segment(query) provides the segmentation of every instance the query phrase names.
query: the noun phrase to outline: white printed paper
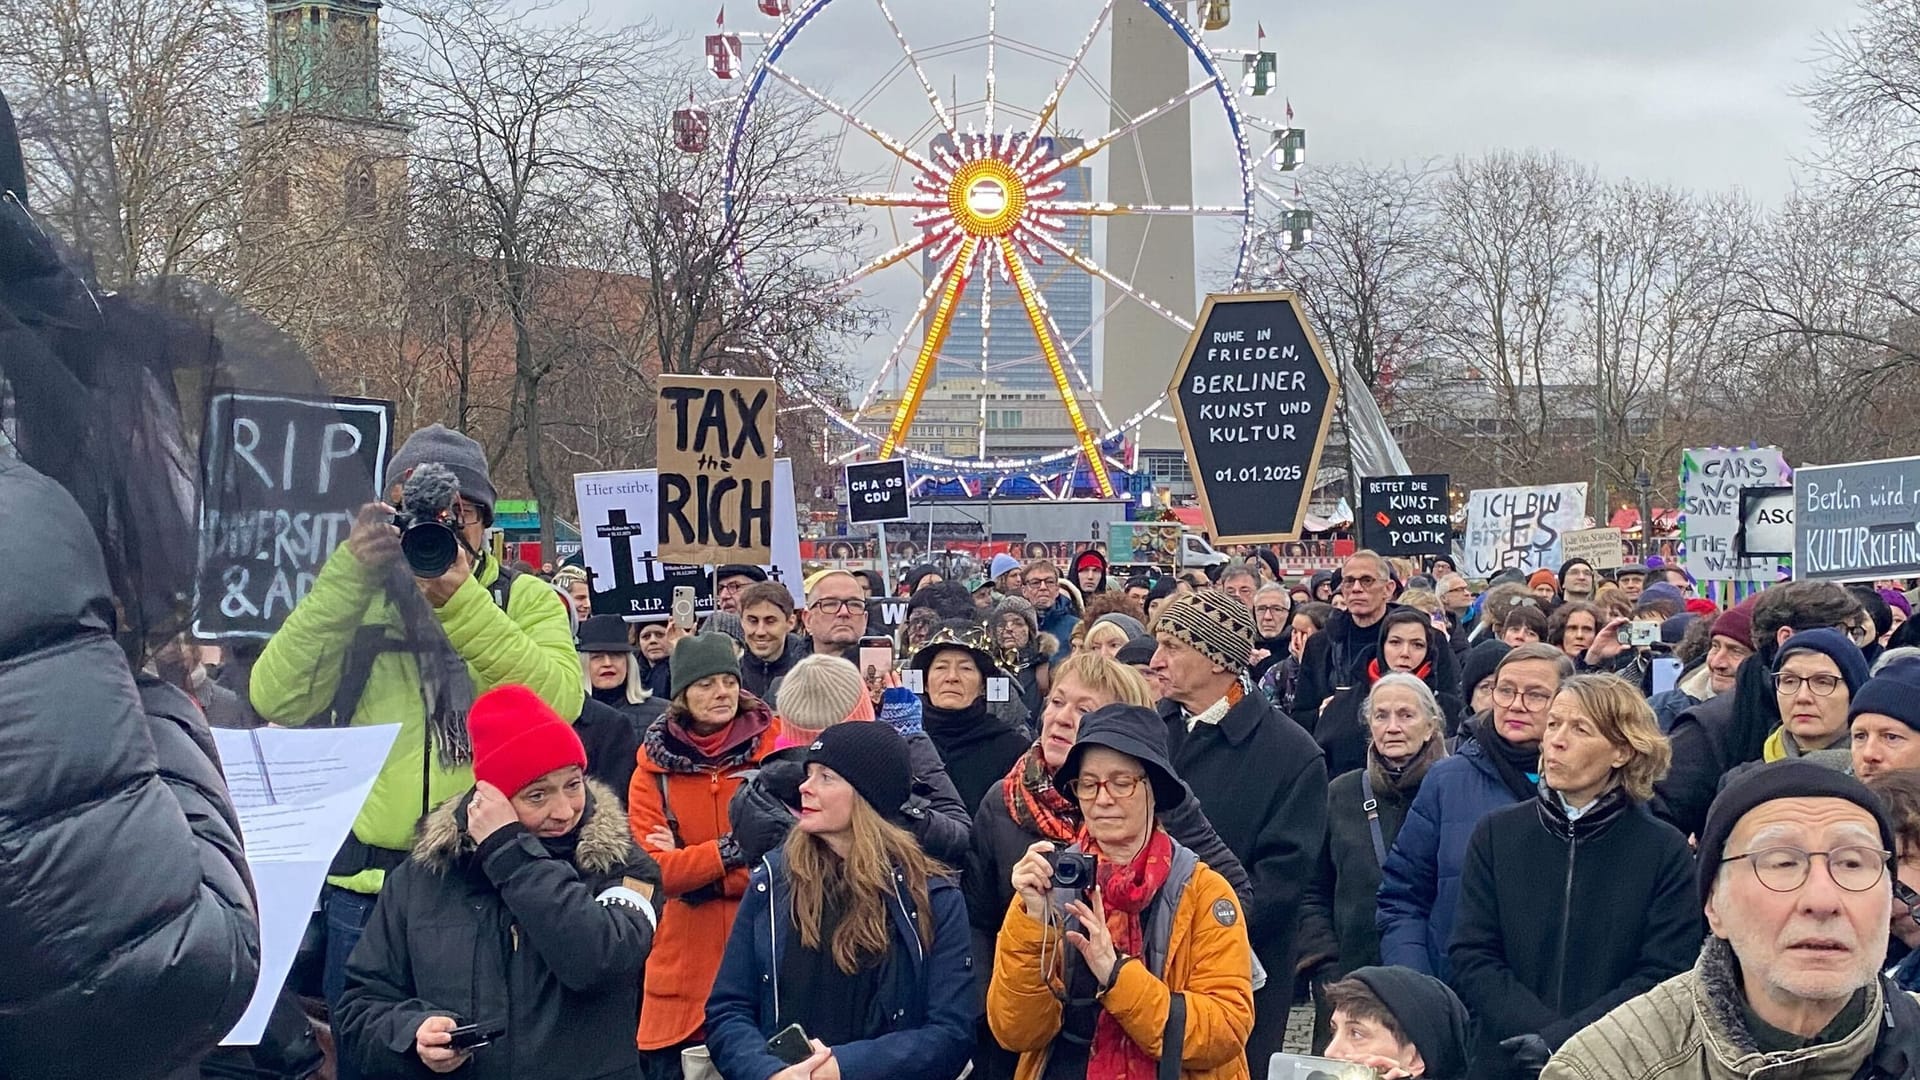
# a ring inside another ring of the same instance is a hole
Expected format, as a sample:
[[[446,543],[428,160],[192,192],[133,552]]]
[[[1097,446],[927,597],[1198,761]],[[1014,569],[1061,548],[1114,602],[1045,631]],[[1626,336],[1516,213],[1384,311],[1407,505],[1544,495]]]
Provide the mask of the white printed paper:
[[[256,890],[261,940],[261,973],[248,1009],[221,1044],[245,1046],[258,1044],[276,999],[287,977],[333,858],[362,807],[401,727],[396,725],[317,730],[258,729],[213,731],[231,796],[238,813],[246,857]]]

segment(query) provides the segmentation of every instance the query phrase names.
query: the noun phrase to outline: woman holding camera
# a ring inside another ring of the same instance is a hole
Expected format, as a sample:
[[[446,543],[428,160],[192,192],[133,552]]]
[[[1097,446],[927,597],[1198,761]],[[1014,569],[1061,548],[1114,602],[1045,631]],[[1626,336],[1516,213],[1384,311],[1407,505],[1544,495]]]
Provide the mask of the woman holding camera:
[[[830,725],[809,746],[798,821],[779,850],[764,857],[752,874],[706,1007],[707,1049],[718,1072],[729,1080],[881,1080],[958,1077],[972,1048],[973,984],[964,902],[945,868],[922,852],[901,812],[912,791],[912,765],[906,741],[884,723]],[[790,1045],[799,1050],[787,1060],[775,1054]]]
[[[482,694],[469,711],[476,785],[426,816],[409,859],[389,875],[368,926],[346,966],[346,986],[335,1022],[343,1057],[365,1077],[405,1077],[454,1072],[481,1080],[538,1074],[592,1080],[634,1080],[641,1074],[632,1032],[641,975],[653,938],[659,867],[633,844],[614,793],[584,776],[585,750],[570,726],[529,689],[514,684]]]
[[[1182,1077],[1210,1080],[1250,1076],[1244,1048],[1253,1028],[1252,956],[1241,904],[1226,881],[1158,825],[1156,807],[1178,804],[1186,792],[1164,755],[1165,722],[1149,708],[1116,703],[1082,717],[1075,744],[1055,774],[1055,784],[1072,793],[1085,825],[1078,843],[1062,852],[1045,840],[1032,844],[1010,875],[1017,897],[1004,916],[987,997],[987,1019],[1000,1044],[1021,1054],[1018,1078],[1070,1077],[1094,1080],[1152,1076],[1160,1058],[1178,1059]]]
[[[633,835],[661,864],[665,896],[658,944],[650,965],[637,1033],[648,1075],[656,1080],[678,1080],[682,1075],[680,1050],[699,1041],[707,992],[719,967],[726,936],[747,886],[750,860],[733,833],[728,804],[748,773],[775,749],[778,730],[769,707],[739,686],[740,669],[732,638],[718,632],[680,638],[671,659],[672,701],[667,713],[648,728],[629,790],[629,823]]]

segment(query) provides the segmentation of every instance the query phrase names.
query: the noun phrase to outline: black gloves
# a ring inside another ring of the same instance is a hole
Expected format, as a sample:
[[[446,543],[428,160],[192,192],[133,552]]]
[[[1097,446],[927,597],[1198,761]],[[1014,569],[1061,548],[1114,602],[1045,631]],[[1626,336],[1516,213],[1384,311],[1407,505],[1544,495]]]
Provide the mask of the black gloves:
[[[1537,1076],[1552,1055],[1552,1050],[1538,1034],[1525,1034],[1501,1040],[1500,1048],[1508,1053],[1515,1068],[1530,1076]]]
[[[795,812],[763,781],[765,777],[753,777],[741,784],[730,801],[729,818],[733,826],[732,836],[745,859],[744,865],[755,864],[767,853],[782,844],[797,819]]]

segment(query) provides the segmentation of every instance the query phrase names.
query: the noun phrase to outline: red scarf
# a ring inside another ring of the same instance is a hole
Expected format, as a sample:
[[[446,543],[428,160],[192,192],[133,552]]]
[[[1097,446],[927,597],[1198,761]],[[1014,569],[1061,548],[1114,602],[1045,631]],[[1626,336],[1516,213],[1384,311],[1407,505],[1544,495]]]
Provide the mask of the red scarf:
[[[1058,842],[1069,842],[1075,838],[1082,826],[1078,805],[1054,788],[1050,771],[1046,769],[1037,740],[1013,765],[1003,781],[1005,804],[1013,822],[1025,832]]]
[[[1142,957],[1145,942],[1141,915],[1168,880],[1174,848],[1168,834],[1156,826],[1143,848],[1130,862],[1123,865],[1100,860],[1096,875],[1108,927],[1116,953]],[[1111,1013],[1103,1008],[1098,1016],[1086,1075],[1088,1080],[1153,1080],[1157,1075],[1158,1063],[1132,1040]],[[1084,850],[1097,852],[1098,844],[1083,833],[1079,843]]]

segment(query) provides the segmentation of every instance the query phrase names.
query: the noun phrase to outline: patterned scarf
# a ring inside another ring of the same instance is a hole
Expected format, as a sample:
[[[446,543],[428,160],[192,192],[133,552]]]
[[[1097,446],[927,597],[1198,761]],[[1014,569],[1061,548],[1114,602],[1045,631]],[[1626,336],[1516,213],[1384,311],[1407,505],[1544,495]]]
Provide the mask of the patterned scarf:
[[[1166,832],[1156,826],[1146,844],[1129,863],[1122,865],[1100,860],[1096,876],[1115,953],[1141,957],[1145,942],[1141,915],[1168,880],[1173,853],[1172,841]],[[1103,1008],[1098,1015],[1086,1075],[1088,1080],[1153,1080],[1157,1075],[1157,1062],[1131,1039],[1111,1012]],[[1083,834],[1079,842],[1084,850],[1097,853],[1098,844]]]
[[[1025,832],[1058,842],[1071,842],[1083,826],[1078,805],[1054,788],[1051,774],[1046,768],[1038,740],[1013,764],[1004,781],[1004,795],[1008,811],[1015,824]]]

